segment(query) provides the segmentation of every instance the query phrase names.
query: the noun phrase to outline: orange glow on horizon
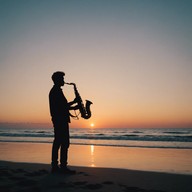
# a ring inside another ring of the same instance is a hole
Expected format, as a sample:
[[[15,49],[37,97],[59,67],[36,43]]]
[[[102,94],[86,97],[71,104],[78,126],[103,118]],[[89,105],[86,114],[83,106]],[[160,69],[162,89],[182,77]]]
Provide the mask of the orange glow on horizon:
[[[192,128],[192,121],[190,113],[191,109],[184,111],[185,107],[181,110],[174,110],[172,109],[166,110],[158,108],[158,110],[153,106],[148,106],[150,109],[135,107],[132,105],[129,106],[129,108],[123,107],[125,108],[119,108],[111,110],[108,106],[102,107],[101,104],[95,102],[95,103],[91,109],[92,111],[92,115],[90,119],[86,120],[79,117],[79,120],[74,120],[72,117],[71,120],[70,127],[73,128]],[[48,103],[45,104],[48,104],[37,108],[35,106],[31,107],[26,107],[18,108],[14,106],[11,108],[9,113],[4,113],[4,111],[0,111],[0,122],[5,122],[18,124],[22,124],[30,127],[35,125],[38,127],[46,126],[44,127],[52,127],[51,116],[50,118]]]
[[[131,116],[129,118],[119,117],[114,118],[110,117],[97,117],[99,118],[93,117],[94,121],[97,121],[97,124],[93,123],[92,118],[88,120],[87,120],[80,118],[79,120],[75,120],[71,119],[70,128],[192,128],[192,121],[188,119],[160,118],[142,118]],[[51,119],[48,115],[41,119],[40,116],[35,118],[30,117],[22,118],[16,117],[12,119],[0,119],[0,123],[2,124],[3,123],[19,125],[29,127],[52,127],[52,124]]]

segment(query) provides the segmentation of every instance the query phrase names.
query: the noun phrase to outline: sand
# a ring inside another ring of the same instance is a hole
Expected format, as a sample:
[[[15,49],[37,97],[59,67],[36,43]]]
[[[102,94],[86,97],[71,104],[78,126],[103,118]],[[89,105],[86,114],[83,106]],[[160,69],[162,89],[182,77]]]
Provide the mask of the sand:
[[[67,191],[75,192],[88,191],[105,192],[192,192],[192,150],[188,149],[164,149],[120,147],[110,147],[87,145],[88,146],[75,145],[71,145],[69,152],[69,165],[78,172],[74,175],[52,174],[50,172],[51,144],[32,143],[0,142],[0,192],[69,192]]]
[[[192,175],[192,149],[171,149],[149,148],[123,147],[102,146],[86,145],[71,145],[69,149],[69,156],[68,161],[70,166],[71,165],[75,166],[92,167],[117,168],[133,170],[171,173],[188,174]],[[0,160],[6,161],[21,162],[27,162],[38,163],[51,164],[51,151],[52,143],[33,143],[11,142],[0,142]]]
[[[31,191],[39,192],[83,192],[81,191],[87,192],[91,191],[102,192],[192,192],[192,175],[175,174],[141,171],[128,170],[124,169],[102,168],[81,167],[77,167],[73,166],[69,168],[76,170],[76,175],[54,174],[50,173],[50,164],[26,163],[11,162],[5,161],[0,161],[0,192],[33,192]]]

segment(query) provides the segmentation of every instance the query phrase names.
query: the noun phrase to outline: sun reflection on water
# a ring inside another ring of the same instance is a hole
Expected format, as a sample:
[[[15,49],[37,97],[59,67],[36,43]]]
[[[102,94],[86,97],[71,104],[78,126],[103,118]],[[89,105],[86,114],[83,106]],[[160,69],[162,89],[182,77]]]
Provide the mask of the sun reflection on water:
[[[91,150],[91,167],[95,167],[95,163],[94,154],[94,145],[89,146],[92,148],[90,148]]]

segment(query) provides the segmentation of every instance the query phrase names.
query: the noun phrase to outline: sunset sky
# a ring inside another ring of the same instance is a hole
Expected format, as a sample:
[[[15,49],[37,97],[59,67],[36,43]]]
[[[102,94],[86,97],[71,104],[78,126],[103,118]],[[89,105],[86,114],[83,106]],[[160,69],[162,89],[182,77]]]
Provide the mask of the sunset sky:
[[[107,0],[0,0],[0,122],[23,124],[30,126],[46,125],[51,126],[48,101],[48,95],[53,83],[51,79],[52,73],[59,70],[66,72],[65,81],[76,83],[83,100],[88,99],[92,101],[92,118],[88,120],[72,120],[71,127],[90,127],[92,122],[97,128],[108,127],[139,127],[192,127],[192,10],[192,0],[187,0]],[[63,88],[69,102],[74,99],[73,87],[67,86]]]

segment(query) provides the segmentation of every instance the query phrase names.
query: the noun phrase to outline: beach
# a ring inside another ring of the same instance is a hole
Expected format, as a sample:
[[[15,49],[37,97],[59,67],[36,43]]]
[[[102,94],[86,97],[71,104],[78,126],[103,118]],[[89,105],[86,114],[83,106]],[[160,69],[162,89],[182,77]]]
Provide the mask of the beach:
[[[18,163],[12,162],[0,161],[0,186],[1,192],[18,192],[24,191],[28,192],[32,191],[41,192],[69,191],[72,192],[79,191],[79,192],[83,191],[87,192],[91,191],[106,192],[120,192],[118,191],[127,192],[191,192],[192,188],[191,179],[192,177],[189,175],[173,174],[153,172],[127,170],[123,169],[103,168],[77,167],[71,167],[71,169],[75,169],[77,173],[74,175],[50,174],[50,165],[45,164],[29,163]]]
[[[137,170],[157,172],[173,173],[184,174],[192,174],[192,149],[186,149],[150,148],[126,147],[99,146],[91,145],[75,145],[71,144],[69,150],[68,161],[69,165],[75,166],[92,167],[116,168],[133,170]],[[51,149],[52,145],[51,143],[9,142],[0,142],[0,160],[6,161],[21,162],[41,163],[50,164],[51,162]]]
[[[20,0],[0,0],[0,91],[0,192],[192,192],[192,63],[192,21],[192,0],[172,0],[166,1],[136,0]]]
[[[85,145],[71,145],[69,152],[69,164],[70,168],[76,170],[76,174],[74,175],[50,174],[50,160],[51,144],[2,142],[0,145],[0,150],[1,154],[0,159],[0,191],[2,192],[35,191],[44,191],[48,192],[55,191],[113,191],[121,191],[144,192],[151,191],[178,192],[191,192],[192,188],[191,179],[192,179],[191,156],[191,150],[169,149],[156,149],[116,147],[93,146]]]

